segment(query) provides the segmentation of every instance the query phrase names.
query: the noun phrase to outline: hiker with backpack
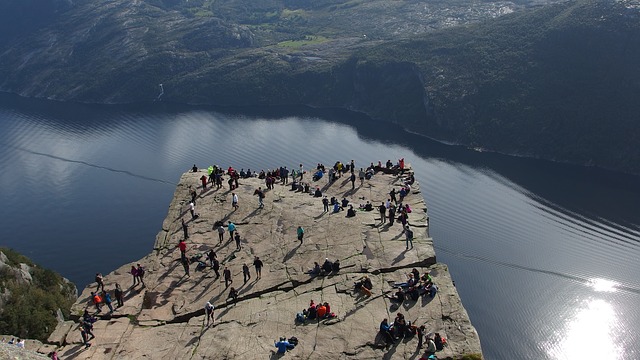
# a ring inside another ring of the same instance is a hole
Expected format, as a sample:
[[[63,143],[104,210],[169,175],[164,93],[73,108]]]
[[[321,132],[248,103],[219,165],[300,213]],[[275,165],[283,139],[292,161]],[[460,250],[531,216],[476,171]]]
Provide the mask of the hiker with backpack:
[[[146,286],[143,279],[145,274],[145,270],[138,262],[137,267],[137,275],[139,280],[143,287],[145,287]]]

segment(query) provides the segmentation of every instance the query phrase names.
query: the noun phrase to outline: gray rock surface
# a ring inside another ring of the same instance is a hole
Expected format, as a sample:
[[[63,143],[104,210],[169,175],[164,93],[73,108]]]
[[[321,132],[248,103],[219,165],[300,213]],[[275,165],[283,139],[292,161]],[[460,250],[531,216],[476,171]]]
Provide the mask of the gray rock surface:
[[[159,359],[208,358],[264,358],[273,354],[275,339],[296,336],[301,343],[288,354],[295,357],[321,359],[352,358],[367,359],[420,357],[416,339],[407,339],[387,348],[380,346],[377,336],[380,321],[386,317],[392,322],[396,312],[401,312],[416,325],[426,324],[427,332],[439,332],[449,340],[449,346],[437,354],[441,358],[457,358],[464,354],[481,352],[479,339],[452,283],[447,267],[436,262],[432,241],[428,236],[426,205],[417,182],[405,200],[413,209],[408,220],[415,234],[414,248],[406,251],[401,226],[381,224],[378,211],[358,211],[355,218],[345,218],[345,212],[324,213],[321,199],[306,193],[291,191],[289,186],[275,185],[275,189],[266,192],[265,207],[260,209],[254,191],[260,186],[265,189],[264,181],[256,178],[239,180],[239,208],[235,211],[231,205],[231,191],[227,188],[201,190],[199,178],[207,172],[189,173],[181,177],[162,229],[157,235],[152,253],[140,260],[123,266],[104,277],[106,288],[112,292],[117,282],[125,289],[125,305],[95,323],[95,338],[90,349],[83,350],[77,325],[61,324],[50,339],[51,343],[64,343],[59,352],[62,357],[105,359],[150,357]],[[400,188],[403,177],[378,173],[370,180],[352,190],[347,177],[340,178],[332,184],[327,184],[327,176],[311,185],[320,187],[328,197],[347,198],[357,207],[369,200],[376,206],[385,200],[392,187]],[[397,306],[386,297],[394,291],[390,284],[406,280],[406,275],[414,266],[422,273],[429,271],[440,290],[434,299],[427,297]],[[188,223],[187,257],[203,254],[214,248],[221,263],[220,274],[226,265],[233,273],[233,282],[228,288],[209,267],[199,272],[194,263],[190,267],[190,276],[186,276],[180,261],[179,240],[183,238],[182,218]],[[295,324],[295,315],[307,307],[312,299],[317,303],[328,301],[335,318],[301,324]],[[234,221],[241,236],[241,249],[237,250],[227,231],[220,246],[213,224],[217,221]],[[325,258],[341,261],[341,271],[327,276],[310,276],[307,272],[317,260],[321,265]],[[85,288],[72,309],[72,315],[79,319],[86,307],[92,312],[96,309],[90,302],[90,293],[96,289],[96,283]],[[367,274],[374,284],[372,296],[364,296],[354,289],[354,282]],[[139,263],[146,268],[145,285],[132,286],[131,266]],[[199,187],[195,210],[201,216],[192,220],[188,210],[189,185]],[[204,305],[208,300],[215,305],[215,324],[205,326]],[[258,279],[252,264],[256,255],[263,261],[262,277]],[[242,263],[248,263],[252,278],[243,283]],[[298,225],[305,228],[304,242],[300,244],[295,235]],[[228,298],[230,287],[235,287],[239,293],[236,304]],[[311,174],[305,174],[305,180],[310,180]],[[104,306],[100,316],[108,311]]]

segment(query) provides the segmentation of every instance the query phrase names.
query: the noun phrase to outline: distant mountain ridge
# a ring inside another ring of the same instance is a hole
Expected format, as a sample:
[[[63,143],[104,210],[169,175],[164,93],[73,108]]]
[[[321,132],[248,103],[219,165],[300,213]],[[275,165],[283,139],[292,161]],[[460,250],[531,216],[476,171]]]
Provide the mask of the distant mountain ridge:
[[[598,166],[640,174],[639,126],[640,86],[640,6],[636,0],[579,0],[547,5],[531,9],[531,5],[552,3],[529,1],[437,1],[427,3],[415,1],[303,1],[275,0],[255,2],[193,0],[81,1],[68,2],[50,0],[49,16],[16,36],[0,39],[0,90],[28,96],[85,102],[116,103],[153,101],[159,94],[163,83],[163,100],[184,103],[240,106],[253,105],[305,105],[321,107],[340,107],[366,113],[374,119],[392,122],[434,138],[495,151]]]

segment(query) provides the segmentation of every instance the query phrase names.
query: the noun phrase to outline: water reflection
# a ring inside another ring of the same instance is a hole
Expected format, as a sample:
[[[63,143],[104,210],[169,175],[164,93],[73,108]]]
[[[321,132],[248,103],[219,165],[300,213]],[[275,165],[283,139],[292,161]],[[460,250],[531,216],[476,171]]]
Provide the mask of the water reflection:
[[[551,358],[562,360],[596,359],[605,360],[616,360],[622,358],[622,346],[616,342],[617,334],[618,318],[614,306],[602,299],[589,299],[584,301],[568,323],[565,331],[560,333],[556,336],[557,344],[551,348]]]
[[[617,283],[613,281],[605,279],[600,278],[590,279],[589,284],[595,291],[600,292],[612,292],[616,291]]]

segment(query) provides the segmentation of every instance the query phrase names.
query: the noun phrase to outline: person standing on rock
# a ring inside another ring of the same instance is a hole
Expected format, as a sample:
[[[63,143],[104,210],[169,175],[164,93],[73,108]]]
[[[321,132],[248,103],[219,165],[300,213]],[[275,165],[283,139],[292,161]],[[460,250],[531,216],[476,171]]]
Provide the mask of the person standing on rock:
[[[394,204],[397,204],[396,193],[395,188],[391,188],[393,189],[389,192],[390,200],[394,202]]]
[[[259,280],[261,277],[261,270],[263,266],[263,262],[256,256],[253,263],[254,266],[256,271],[256,276]]]
[[[235,224],[230,221],[229,222],[227,227],[230,235],[230,239],[234,239],[234,232],[236,231],[236,227]]]
[[[131,268],[130,272],[133,278],[133,283],[132,287],[134,287],[138,282],[139,284],[139,278],[138,276],[136,267],[132,265]]]
[[[324,196],[322,200],[323,206],[323,210],[324,212],[328,212],[329,210],[329,201],[327,197],[328,196]]]
[[[219,238],[219,244],[221,245],[223,241],[224,235],[225,230],[222,222],[219,222],[217,225],[217,230]]]
[[[94,292],[91,292],[91,298],[92,302],[95,306],[97,310],[97,312],[101,312],[102,311],[100,305],[102,301],[102,300],[98,294]]]
[[[186,257],[186,253],[187,247],[186,243],[183,238],[179,242],[178,247],[180,251],[181,255],[181,258],[185,258]]]
[[[360,178],[361,186],[362,186],[364,182],[365,178],[365,173],[363,169],[364,168],[361,168],[358,174],[359,180]]]
[[[215,323],[214,312],[214,305],[213,305],[209,302],[207,302],[204,307],[205,311],[207,326],[209,326],[210,319],[212,324]]]
[[[202,177],[200,179],[202,184],[202,188],[204,192],[206,190],[207,180],[208,180],[206,175],[202,175]]]
[[[407,224],[405,227],[406,244],[406,248],[408,251],[409,247],[409,244],[411,244],[411,249],[413,249],[413,236],[414,236],[413,232]]]
[[[257,195],[259,200],[259,208],[263,208],[264,207],[264,203],[263,200],[265,196],[264,191],[263,191],[260,186],[258,189],[254,191],[254,195]]]
[[[302,162],[299,166],[299,173],[300,181],[304,180],[303,179],[304,171]]]
[[[216,253],[213,249],[209,249],[211,250],[207,253],[207,258],[210,262],[212,268],[213,268],[214,260],[217,259],[217,255]]]
[[[119,283],[116,283],[115,286],[114,294],[116,299],[118,308],[123,306],[124,304],[124,293]]]
[[[350,177],[350,180],[352,184],[352,189],[355,189],[355,186],[356,176],[353,172]]]
[[[301,244],[303,243],[304,232],[304,228],[302,226],[298,226],[297,231],[297,237]]]
[[[79,329],[81,333],[83,344],[85,347],[85,349],[87,349],[92,345],[89,342],[87,333],[84,327],[84,326],[80,325]]]
[[[396,208],[395,205],[392,204],[389,209],[389,226],[393,226],[395,219]]]
[[[194,203],[193,201],[189,203],[189,210],[192,217],[192,220],[194,220],[196,219],[195,206],[195,201]]]
[[[212,263],[212,268],[214,271],[216,275],[216,279],[218,279],[220,276],[219,271],[220,265],[218,260],[216,259],[214,259]]]
[[[96,273],[95,280],[97,284],[97,288],[96,291],[100,291],[100,288],[103,292],[104,290],[104,286],[103,277],[101,273]]]
[[[198,196],[196,190],[190,185],[188,186],[191,199],[192,200],[190,201],[195,203],[197,196]]]
[[[245,263],[244,263],[242,268],[243,272],[244,283],[246,284],[251,277],[250,275],[250,271],[248,265]]]
[[[236,243],[236,249],[237,251],[241,250],[241,238],[238,232],[236,230],[235,234],[234,239]]]
[[[238,203],[238,197],[236,193],[232,193],[232,206],[234,210],[237,210],[239,206]]]
[[[238,291],[233,287],[231,287],[227,300],[229,299],[233,299],[234,306],[237,303]]]
[[[227,268],[229,267],[225,267],[223,273],[224,278],[225,282],[225,287],[229,287],[229,285],[233,282],[232,277],[232,275],[230,269]]]
[[[183,217],[181,220],[181,224],[185,240],[186,239],[189,237],[188,230],[188,226],[185,221]]]
[[[109,309],[110,310],[109,314],[112,314],[114,311],[112,304],[112,300],[109,292],[105,291],[103,291],[102,294],[102,298],[103,298],[105,303]]]
[[[182,256],[180,260],[185,271],[185,275],[188,277],[190,277],[190,268],[189,270],[190,263],[189,259],[186,256]]]
[[[385,223],[386,221],[386,211],[387,209],[384,203],[380,203],[382,204],[378,207],[381,218],[381,224]]]
[[[144,282],[145,269],[138,263],[137,266],[137,273],[139,280],[143,287],[145,287],[146,286]]]

